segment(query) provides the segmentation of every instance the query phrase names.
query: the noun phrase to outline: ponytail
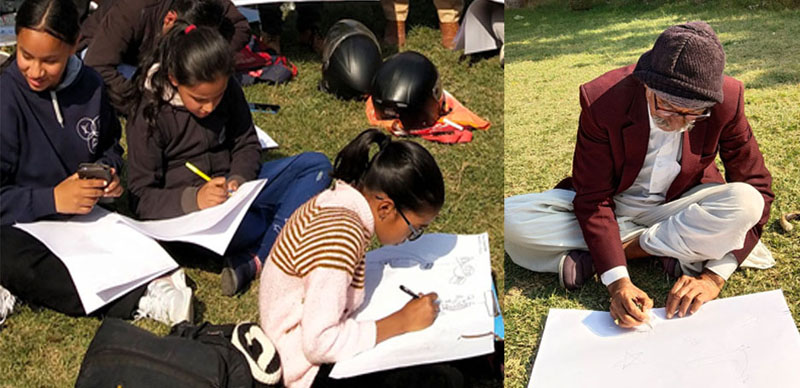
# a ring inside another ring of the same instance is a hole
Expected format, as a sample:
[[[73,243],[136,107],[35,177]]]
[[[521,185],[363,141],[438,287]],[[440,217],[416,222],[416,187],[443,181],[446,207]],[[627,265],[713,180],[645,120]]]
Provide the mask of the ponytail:
[[[150,128],[155,128],[159,113],[177,91],[169,79],[170,74],[181,85],[195,85],[201,82],[212,82],[220,76],[229,77],[234,73],[233,55],[229,44],[215,28],[191,24],[179,19],[167,33],[159,39],[158,45],[142,62],[140,67],[145,74],[138,79],[139,107],[143,109],[143,114]],[[155,64],[159,65],[158,70],[152,70]]]
[[[383,192],[393,200],[397,208],[401,210],[421,211],[440,210],[444,202],[444,182],[441,172],[432,155],[423,147],[417,143],[409,141],[392,141],[389,136],[375,129],[368,129],[360,134],[340,151],[335,158],[332,178],[340,179],[356,187]],[[370,149],[373,144],[378,145],[378,150],[370,159]]]

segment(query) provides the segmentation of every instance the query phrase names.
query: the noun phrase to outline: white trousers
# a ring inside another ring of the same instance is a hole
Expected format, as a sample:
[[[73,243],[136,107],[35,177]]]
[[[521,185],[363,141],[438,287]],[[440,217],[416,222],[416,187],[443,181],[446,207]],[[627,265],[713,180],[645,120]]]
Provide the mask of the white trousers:
[[[677,258],[685,274],[695,275],[700,273],[704,267],[716,265],[728,267],[721,272],[733,273],[737,265],[731,251],[742,248],[747,231],[757,223],[763,212],[764,201],[760,193],[749,184],[736,182],[725,184],[705,184],[697,186],[678,199],[645,209],[628,209],[618,206],[615,212],[620,231],[620,241],[627,241],[638,236],[642,249],[654,256],[663,256]],[[575,249],[587,249],[579,224],[573,212],[574,191],[555,189],[544,192],[513,196],[505,199],[504,244],[505,250],[516,264],[536,272],[557,272],[568,251]],[[760,241],[741,266],[764,269],[773,266],[775,261],[768,249]]]

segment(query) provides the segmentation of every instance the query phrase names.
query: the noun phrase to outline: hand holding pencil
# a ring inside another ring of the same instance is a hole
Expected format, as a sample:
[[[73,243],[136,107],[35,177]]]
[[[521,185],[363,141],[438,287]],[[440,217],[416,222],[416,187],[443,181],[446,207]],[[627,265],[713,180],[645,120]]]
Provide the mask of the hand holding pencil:
[[[413,298],[399,311],[402,316],[405,323],[406,332],[421,330],[431,325],[439,314],[438,295],[435,293],[424,294],[420,293],[417,294],[404,286],[400,286],[401,290]]]
[[[211,178],[205,173],[190,162],[186,161],[185,165],[188,169],[206,181],[206,183],[197,191],[197,206],[201,210],[214,206],[226,201],[233,191],[238,190],[238,182],[234,181],[226,181],[226,178],[220,177]]]
[[[653,301],[647,294],[633,284],[629,278],[622,278],[607,286],[611,296],[610,313],[615,322],[619,327],[626,328],[632,328],[649,322],[649,315],[648,311],[653,307]]]
[[[229,195],[226,186],[226,179],[223,177],[212,178],[197,191],[197,204],[199,209],[204,209],[221,204],[226,201]]]

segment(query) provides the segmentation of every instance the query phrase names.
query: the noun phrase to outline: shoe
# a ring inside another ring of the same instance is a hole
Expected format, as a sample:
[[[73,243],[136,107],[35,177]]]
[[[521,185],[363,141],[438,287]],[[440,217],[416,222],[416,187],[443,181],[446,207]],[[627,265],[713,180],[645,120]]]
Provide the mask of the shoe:
[[[16,297],[10,293],[11,292],[1,286],[0,287],[0,325],[2,325],[8,316],[12,314],[14,305],[16,301]]]
[[[674,258],[668,257],[658,257],[663,271],[665,273],[673,280],[677,279],[682,276],[682,270],[678,260]]]
[[[259,269],[260,261],[256,255],[248,253],[241,253],[236,255],[225,257],[225,266],[222,270],[221,275],[221,282],[222,294],[225,296],[232,296],[244,290],[255,278]]]
[[[185,275],[182,269],[178,269],[169,276],[165,276],[151,281],[148,285],[144,295],[139,299],[139,307],[134,316],[137,320],[144,317],[153,319],[171,326],[184,321],[193,322],[193,314],[192,291],[186,284]]]
[[[455,38],[458,32],[459,27],[459,23],[440,23],[440,27],[442,39],[441,44],[446,48],[450,50],[455,49]]]
[[[406,40],[406,29],[404,21],[387,21],[386,23],[384,37],[383,39],[385,44],[391,46],[404,47]]]
[[[298,33],[298,43],[299,43],[309,48],[317,54],[321,56],[322,52],[324,43],[324,37],[321,36],[316,29],[307,29]]]
[[[559,268],[559,278],[560,284],[568,290],[572,291],[581,288],[583,284],[594,276],[596,272],[591,255],[588,251],[580,250],[570,250]]]

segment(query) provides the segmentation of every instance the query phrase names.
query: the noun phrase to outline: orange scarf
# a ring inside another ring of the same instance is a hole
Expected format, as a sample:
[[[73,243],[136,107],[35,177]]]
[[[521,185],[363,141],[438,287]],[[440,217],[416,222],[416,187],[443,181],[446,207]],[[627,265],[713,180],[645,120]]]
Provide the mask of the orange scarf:
[[[472,129],[488,130],[491,124],[475,114],[465,107],[448,92],[444,90],[445,106],[444,115],[440,116],[436,123],[431,127],[414,130],[405,130],[399,119],[382,120],[378,117],[371,96],[366,103],[366,115],[371,125],[383,128],[396,136],[419,136],[424,139],[447,144],[466,143],[472,141]]]

